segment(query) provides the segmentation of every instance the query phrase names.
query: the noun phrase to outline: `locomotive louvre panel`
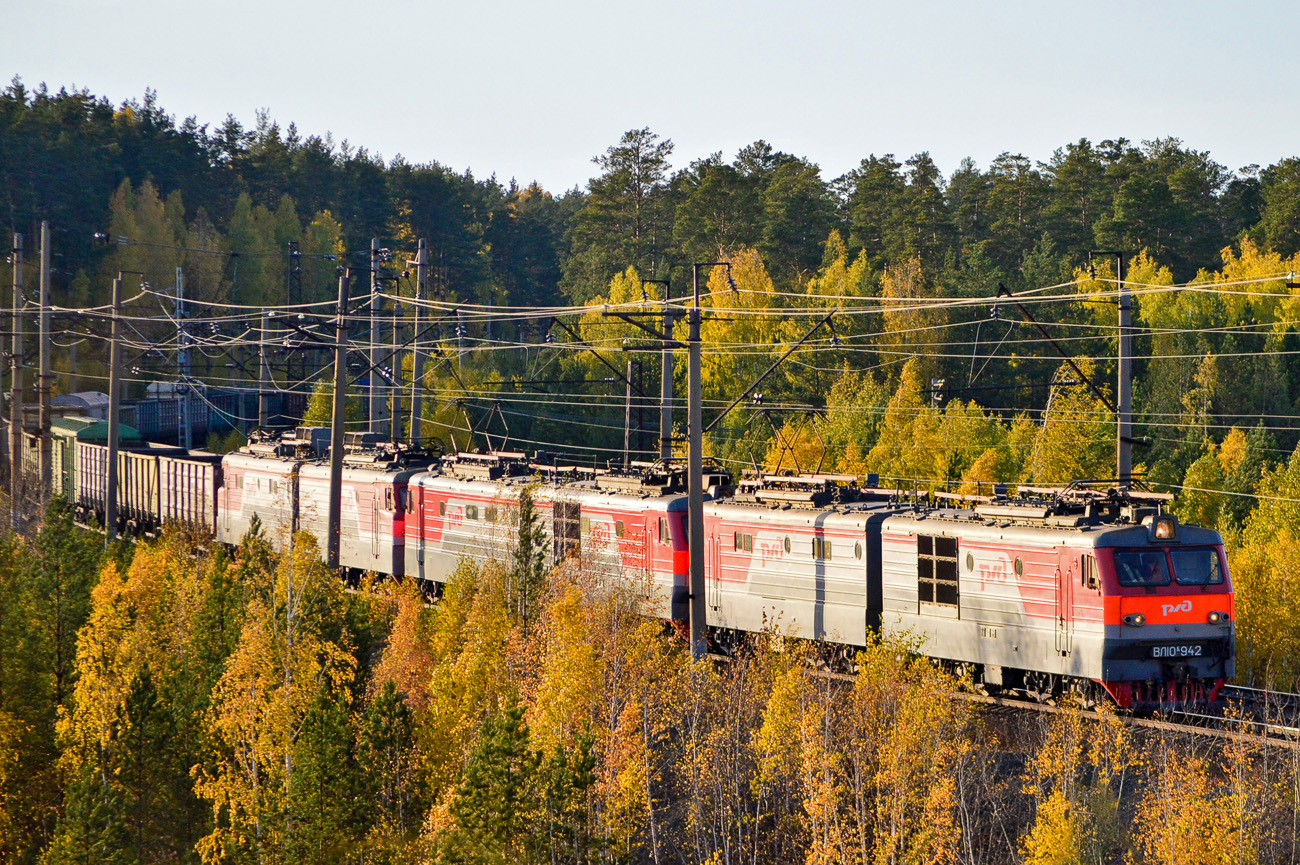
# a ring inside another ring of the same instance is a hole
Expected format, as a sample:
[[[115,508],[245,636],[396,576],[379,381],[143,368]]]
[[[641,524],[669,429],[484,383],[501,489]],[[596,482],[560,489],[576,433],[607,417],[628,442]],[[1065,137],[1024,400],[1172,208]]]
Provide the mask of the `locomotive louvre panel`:
[[[581,507],[580,502],[558,498],[552,502],[552,523],[553,555],[556,562],[560,561],[570,554],[577,552],[580,547],[582,535],[582,526]]]
[[[919,611],[942,615],[959,615],[959,604],[958,542],[956,538],[930,535],[917,535],[917,587]]]

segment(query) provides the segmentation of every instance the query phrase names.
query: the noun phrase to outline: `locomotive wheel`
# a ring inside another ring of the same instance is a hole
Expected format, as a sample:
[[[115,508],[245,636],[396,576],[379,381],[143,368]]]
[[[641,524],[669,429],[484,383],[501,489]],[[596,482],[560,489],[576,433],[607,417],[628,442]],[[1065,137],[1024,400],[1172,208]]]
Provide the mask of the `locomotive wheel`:
[[[1027,695],[1038,702],[1049,705],[1055,705],[1056,689],[1056,677],[1051,674],[1039,671],[1025,671],[1024,676],[1024,687]]]
[[[1070,682],[1068,688],[1068,695],[1077,707],[1087,710],[1096,709],[1100,696],[1100,688],[1093,681],[1076,679]]]
[[[976,665],[966,662],[956,661],[949,664],[949,671],[957,680],[973,687],[975,683]]]

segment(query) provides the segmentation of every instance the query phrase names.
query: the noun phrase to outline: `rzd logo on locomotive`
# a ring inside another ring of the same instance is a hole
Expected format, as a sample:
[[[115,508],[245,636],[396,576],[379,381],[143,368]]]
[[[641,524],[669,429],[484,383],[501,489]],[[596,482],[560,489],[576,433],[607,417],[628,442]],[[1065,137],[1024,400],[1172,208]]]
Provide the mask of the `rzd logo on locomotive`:
[[[1163,616],[1168,617],[1170,614],[1178,612],[1188,612],[1192,611],[1193,607],[1191,600],[1187,599],[1177,604],[1161,604]]]

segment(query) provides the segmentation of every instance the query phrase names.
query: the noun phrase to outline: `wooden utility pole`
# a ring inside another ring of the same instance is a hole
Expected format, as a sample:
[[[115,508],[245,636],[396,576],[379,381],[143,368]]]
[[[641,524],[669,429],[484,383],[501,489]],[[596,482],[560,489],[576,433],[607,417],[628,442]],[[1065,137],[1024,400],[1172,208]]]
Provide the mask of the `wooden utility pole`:
[[[108,446],[105,493],[105,519],[106,541],[112,541],[117,536],[117,506],[118,502],[120,421],[119,414],[121,395],[121,329],[122,277],[120,273],[112,282],[112,308],[110,352],[108,426]]]
[[[51,492],[52,469],[51,404],[53,378],[51,360],[50,306],[51,253],[50,229],[47,221],[41,221],[41,236],[38,389],[40,449],[39,454],[39,499],[42,505],[49,499]]]
[[[23,329],[22,316],[23,294],[23,235],[15,232],[13,248],[12,338],[9,449],[10,475],[10,506],[11,526],[18,529],[22,522],[22,486],[23,476],[22,453],[23,419]]]
[[[417,257],[415,261],[416,273],[416,302],[414,306],[412,351],[412,383],[410,437],[411,444],[419,445],[422,441],[422,398],[424,358],[421,348],[421,304],[427,297],[428,250],[426,240],[422,238],[418,243]]]
[[[332,570],[338,570],[340,558],[342,478],[347,380],[347,321],[351,272],[349,268],[340,277],[335,333],[334,387],[332,409],[328,514],[327,563]]]

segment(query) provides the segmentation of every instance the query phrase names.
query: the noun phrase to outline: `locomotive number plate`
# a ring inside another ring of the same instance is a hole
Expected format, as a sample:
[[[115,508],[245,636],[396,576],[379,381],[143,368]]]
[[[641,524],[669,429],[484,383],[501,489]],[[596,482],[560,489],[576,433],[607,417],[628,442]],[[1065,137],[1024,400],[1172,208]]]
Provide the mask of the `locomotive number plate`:
[[[1203,645],[1190,645],[1185,644],[1179,645],[1152,646],[1152,658],[1175,658],[1198,657],[1202,656],[1203,652]]]

